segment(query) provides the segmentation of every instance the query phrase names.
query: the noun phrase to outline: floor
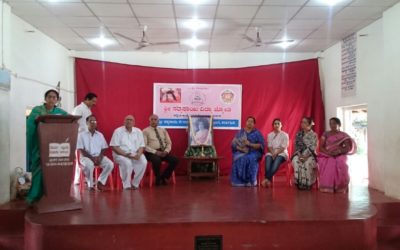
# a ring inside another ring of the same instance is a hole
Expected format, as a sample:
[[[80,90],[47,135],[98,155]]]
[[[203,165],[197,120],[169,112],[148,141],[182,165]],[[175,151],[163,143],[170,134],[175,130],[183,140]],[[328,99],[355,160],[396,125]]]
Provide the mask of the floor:
[[[293,220],[316,220],[361,219],[368,218],[376,212],[375,207],[371,205],[371,200],[378,202],[396,201],[381,195],[379,192],[374,192],[363,187],[351,188],[348,194],[326,194],[318,192],[301,191],[281,185],[272,189],[250,188],[239,188],[231,187],[226,178],[218,182],[210,180],[189,181],[181,178],[176,185],[149,188],[145,187],[140,190],[100,192],[84,192],[82,197],[83,210],[39,215],[31,214],[29,218],[33,222],[51,225],[66,224],[109,224],[117,222],[134,223],[162,223],[195,222],[270,221]]]
[[[193,237],[200,235],[223,235],[224,249],[322,249],[334,249],[338,247],[345,249],[376,249],[377,245],[377,227],[382,219],[376,207],[383,208],[388,204],[397,205],[400,201],[385,196],[381,193],[363,186],[351,187],[348,194],[326,194],[315,191],[301,191],[288,187],[282,182],[278,182],[273,189],[251,188],[235,188],[230,186],[227,178],[222,178],[219,182],[205,179],[189,181],[185,178],[178,178],[176,185],[149,188],[145,187],[139,190],[124,191],[94,192],[84,191],[82,195],[83,209],[74,211],[44,214],[37,214],[29,209],[26,214],[25,241],[26,249],[52,249],[56,243],[58,249],[78,248],[83,249],[106,249],[112,247],[116,249],[193,249]],[[78,240],[83,235],[100,239],[88,242]],[[76,197],[80,198],[79,190],[75,190]],[[392,249],[390,244],[384,249]],[[387,210],[393,212],[396,208]]]

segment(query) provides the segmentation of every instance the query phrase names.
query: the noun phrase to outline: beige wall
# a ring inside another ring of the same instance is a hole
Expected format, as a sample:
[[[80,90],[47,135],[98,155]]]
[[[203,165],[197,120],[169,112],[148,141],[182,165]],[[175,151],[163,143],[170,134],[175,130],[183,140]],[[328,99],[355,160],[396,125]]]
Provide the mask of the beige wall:
[[[385,193],[390,196],[400,198],[400,46],[400,35],[399,31],[400,23],[400,4],[398,4],[384,13],[383,19],[384,55],[383,68],[384,76],[380,85],[382,90],[379,94],[379,101],[383,102],[384,108],[379,111],[385,113],[382,122],[381,133],[384,133],[384,147],[385,151],[384,162],[384,183]]]
[[[16,167],[20,167],[25,170],[26,162],[26,141],[25,137],[26,129],[25,114],[26,108],[38,105],[43,102],[43,94],[47,89],[55,87],[58,81],[61,81],[63,102],[63,108],[71,112],[74,102],[73,60],[68,50],[11,13],[10,7],[6,4],[4,4],[3,16],[0,20],[4,20],[4,25],[0,25],[0,28],[4,28],[3,32],[4,36],[3,47],[4,55],[0,56],[4,63],[4,67],[11,72],[11,86],[10,90],[0,90],[0,204],[9,200],[10,190],[10,175]],[[34,33],[29,33],[25,30],[34,30]]]
[[[400,36],[397,31],[400,26],[400,3],[385,12],[382,19],[380,19],[358,32],[357,35],[363,34],[368,36],[358,36],[357,41],[357,92],[355,96],[347,97],[341,97],[341,44],[339,43],[321,53],[320,67],[326,113],[326,117],[329,118],[337,115],[337,108],[347,106],[367,104],[368,108],[368,157],[370,186],[382,191],[391,196],[400,198],[400,169],[398,165],[400,158],[400,144],[399,135],[400,117],[399,113],[400,73]]]
[[[75,51],[73,55],[76,57],[113,62],[122,63],[132,65],[138,65],[155,67],[178,68],[182,69],[203,68],[234,68],[254,66],[273,64],[294,61],[305,60],[316,57],[314,53],[224,53],[214,52],[210,53],[206,52],[196,52],[192,51],[184,52],[173,52],[169,53],[155,52],[125,52],[111,51],[107,52],[89,51]]]

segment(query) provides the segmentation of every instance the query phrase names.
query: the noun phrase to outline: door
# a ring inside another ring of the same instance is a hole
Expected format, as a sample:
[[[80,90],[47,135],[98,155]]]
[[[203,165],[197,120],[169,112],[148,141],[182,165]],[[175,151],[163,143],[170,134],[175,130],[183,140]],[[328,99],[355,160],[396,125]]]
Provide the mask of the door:
[[[357,106],[343,107],[338,110],[338,116],[343,122],[342,126],[342,130],[350,135],[355,141],[357,145],[357,150],[356,154],[349,156],[348,161],[349,166],[350,182],[351,185],[368,185],[368,154],[367,156],[368,149],[367,130],[368,126],[367,113],[367,105],[359,105]]]

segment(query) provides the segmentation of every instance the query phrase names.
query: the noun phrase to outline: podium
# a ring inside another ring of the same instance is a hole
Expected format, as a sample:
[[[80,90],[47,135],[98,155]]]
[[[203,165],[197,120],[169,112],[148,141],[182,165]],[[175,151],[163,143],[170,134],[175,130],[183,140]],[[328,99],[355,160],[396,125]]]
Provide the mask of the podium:
[[[77,121],[81,116],[74,116],[70,115],[66,116],[58,115],[46,115],[40,116],[36,119],[38,125],[38,134],[40,146],[40,155],[43,178],[43,186],[44,194],[40,201],[35,206],[37,213],[45,213],[78,209],[82,208],[81,202],[71,196],[71,181],[72,179],[78,130],[79,125]]]

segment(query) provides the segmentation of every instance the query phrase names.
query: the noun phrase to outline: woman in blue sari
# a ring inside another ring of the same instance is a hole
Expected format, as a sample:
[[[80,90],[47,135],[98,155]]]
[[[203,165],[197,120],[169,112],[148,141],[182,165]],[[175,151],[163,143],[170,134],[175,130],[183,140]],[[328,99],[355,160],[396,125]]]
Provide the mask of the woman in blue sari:
[[[255,124],[256,122],[255,118],[251,116],[247,118],[246,127],[241,129],[236,135],[232,142],[233,165],[231,175],[231,182],[232,186],[257,186],[257,176],[259,165],[259,161],[262,157],[264,149],[264,139],[260,131],[255,128]]]

